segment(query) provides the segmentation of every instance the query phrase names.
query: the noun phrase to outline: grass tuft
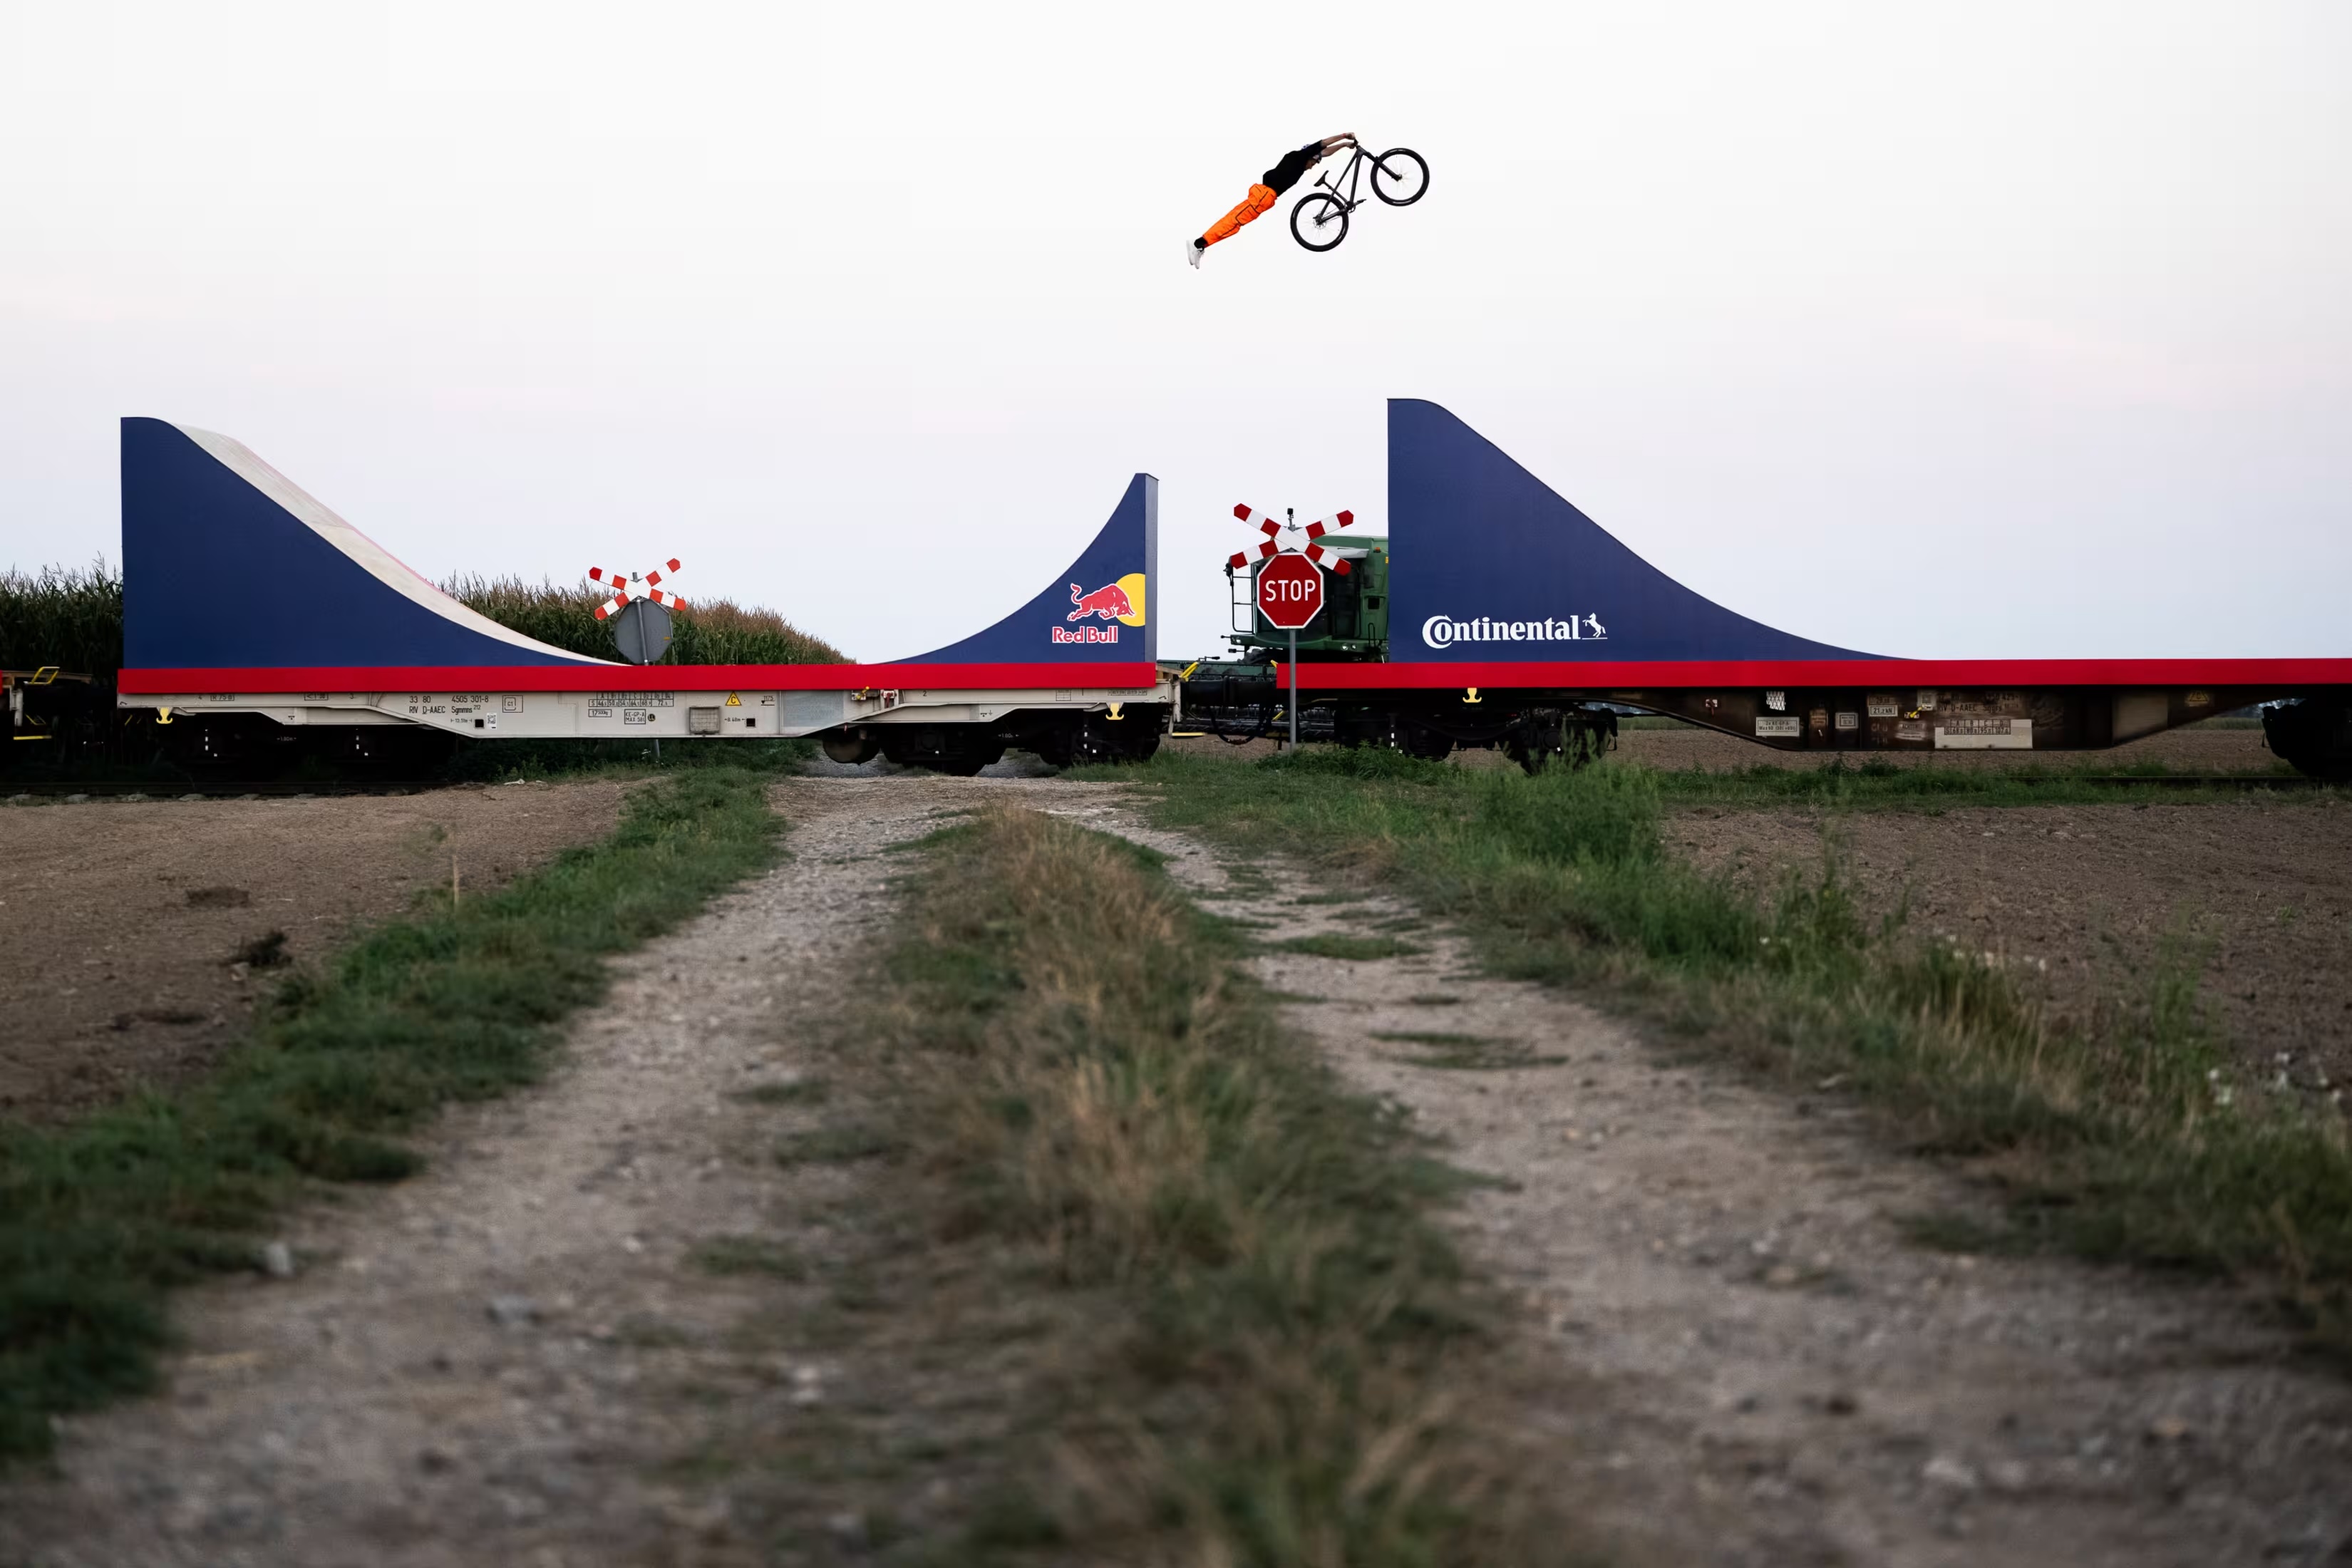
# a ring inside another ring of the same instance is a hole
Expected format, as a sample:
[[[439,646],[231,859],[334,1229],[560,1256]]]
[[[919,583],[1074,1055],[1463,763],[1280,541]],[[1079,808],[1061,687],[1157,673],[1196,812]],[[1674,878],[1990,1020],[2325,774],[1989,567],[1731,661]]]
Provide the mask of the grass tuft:
[[[1483,1300],[1430,1212],[1464,1183],[1428,1156],[1395,1111],[1344,1091],[1237,966],[1241,943],[1185,903],[1156,868],[1112,840],[1035,814],[996,808],[935,849],[887,962],[888,1011],[869,1053],[889,1059],[912,1171],[934,1184],[941,1228],[1005,1271],[1006,1289],[1054,1291],[1102,1326],[1070,1336],[1026,1426],[1052,1435],[1054,1482],[1007,1500],[1009,1516],[975,1524],[957,1561],[997,1560],[1052,1545],[1067,1560],[1393,1565],[1555,1559],[1556,1525],[1538,1550],[1524,1532],[1544,1505],[1499,1431],[1508,1402],[1493,1380]]]

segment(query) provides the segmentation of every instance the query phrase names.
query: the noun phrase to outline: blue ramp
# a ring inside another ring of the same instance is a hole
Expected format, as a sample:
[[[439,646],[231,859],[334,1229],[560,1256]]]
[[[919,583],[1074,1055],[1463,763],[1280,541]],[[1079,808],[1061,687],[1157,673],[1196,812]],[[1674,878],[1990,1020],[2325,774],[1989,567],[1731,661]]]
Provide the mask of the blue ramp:
[[[1157,626],[1147,601],[1157,564],[1157,479],[1139,472],[1105,525],[1073,563],[1021,608],[985,629],[946,647],[900,662],[991,665],[1148,663],[1157,658]]]
[[[1444,407],[1421,399],[1393,399],[1389,403],[1390,534],[1393,562],[1390,656],[1392,662],[1584,661],[1599,663],[1853,659],[1875,658],[1782,632],[1713,603],[1655,569]]]
[[[463,667],[597,666],[603,663],[544,645],[499,625],[451,598],[232,438],[155,419],[133,417],[121,421],[121,475],[125,667],[131,669],[274,670],[291,679],[307,670],[359,667]]]

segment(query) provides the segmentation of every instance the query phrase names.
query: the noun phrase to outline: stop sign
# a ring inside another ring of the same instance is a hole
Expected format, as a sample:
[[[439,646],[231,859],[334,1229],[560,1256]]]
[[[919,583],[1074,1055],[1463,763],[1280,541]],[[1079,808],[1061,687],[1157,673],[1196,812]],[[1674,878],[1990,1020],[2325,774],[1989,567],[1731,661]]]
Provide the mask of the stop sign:
[[[1256,578],[1256,604],[1259,614],[1274,627],[1292,632],[1305,627],[1322,609],[1324,592],[1321,570],[1301,554],[1283,553],[1264,561]]]

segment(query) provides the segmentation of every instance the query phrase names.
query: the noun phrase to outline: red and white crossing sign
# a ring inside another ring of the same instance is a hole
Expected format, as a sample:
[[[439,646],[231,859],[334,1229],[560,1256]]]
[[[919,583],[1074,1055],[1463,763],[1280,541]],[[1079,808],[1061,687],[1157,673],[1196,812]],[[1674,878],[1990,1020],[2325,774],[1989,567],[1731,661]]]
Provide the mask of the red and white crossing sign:
[[[660,571],[639,574],[625,573],[608,574],[601,568],[591,567],[588,574],[590,580],[612,588],[614,595],[594,610],[595,618],[602,620],[608,618],[635,598],[645,598],[675,609],[684,609],[683,600],[672,591],[665,591],[658,586],[665,579]],[[674,574],[682,570],[679,560],[670,559],[666,563],[668,572]],[[633,593],[628,585],[634,580],[643,584]]]
[[[1321,570],[1303,554],[1280,553],[1265,559],[1259,565],[1255,587],[1257,609],[1271,626],[1294,633],[1308,625],[1324,606],[1324,586]]]
[[[1310,522],[1303,531],[1293,524],[1279,523],[1242,503],[1233,509],[1236,519],[1257,527],[1265,537],[1259,547],[1260,557],[1269,559],[1283,552],[1285,544],[1319,565],[1328,559],[1332,570],[1343,577],[1350,573],[1349,562],[1336,550],[1318,543],[1333,526],[1343,529],[1350,526],[1355,519],[1351,510],[1339,510],[1332,519]],[[1235,552],[1227,564],[1235,571],[1244,566],[1249,559],[1245,552]]]

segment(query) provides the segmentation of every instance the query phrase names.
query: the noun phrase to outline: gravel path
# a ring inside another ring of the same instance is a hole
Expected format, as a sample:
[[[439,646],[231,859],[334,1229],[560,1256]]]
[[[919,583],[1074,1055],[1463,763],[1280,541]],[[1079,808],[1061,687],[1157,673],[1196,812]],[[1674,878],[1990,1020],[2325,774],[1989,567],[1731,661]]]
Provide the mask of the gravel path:
[[[1470,1168],[1502,1179],[1466,1198],[1458,1223],[1475,1256],[1528,1305],[1524,1424],[1632,1559],[1686,1563],[2082,1564],[2352,1562],[2352,1387],[2294,1366],[2233,1297],[2057,1262],[1956,1258],[1904,1245],[1895,1216],[1969,1200],[1956,1182],[1865,1140],[1831,1094],[1808,1106],[1687,1064],[1559,992],[1479,976],[1462,942],[1388,900],[1304,905],[1199,847],[1145,826],[1118,792],[1055,780],[900,777],[803,780],[782,790],[795,858],[627,962],[609,1004],[575,1031],[565,1064],[541,1089],[444,1119],[421,1179],[312,1208],[289,1232],[300,1274],[189,1291],[180,1313],[189,1344],[163,1398],[68,1424],[58,1476],[0,1489],[0,1564],[740,1563],[856,1555],[856,1521],[760,1509],[761,1489],[699,1460],[733,1434],[813,1426],[874,1373],[803,1340],[765,1284],[691,1267],[697,1245],[747,1235],[823,1247],[812,1216],[856,1205],[859,1166],[778,1166],[773,1109],[740,1097],[806,1071],[805,1045],[887,912],[882,851],[979,801],[1011,797],[1171,852],[1171,872],[1211,907],[1295,934],[1398,925],[1422,952],[1375,963],[1264,953],[1257,970],[1353,1082],[1402,1101]]]
[[[1406,1105],[1466,1169],[1501,1179],[1467,1198],[1460,1225],[1475,1257],[1525,1302],[1544,1364],[1529,1381],[1529,1421],[1558,1435],[1562,1482],[1589,1499],[1633,1556],[1678,1563],[2052,1564],[2352,1563],[2352,1385],[2297,1364],[2232,1294],[2048,1260],[1954,1257],[1907,1245],[1898,1217],[1982,1202],[1953,1177],[1870,1141],[1833,1094],[1798,1102],[1689,1062],[1555,989],[1481,976],[1465,942],[1391,900],[1305,904],[1266,884],[1264,861],[1239,869],[1139,823],[1112,798],[1059,809],[1175,854],[1171,872],[1218,912],[1267,924],[1266,938],[1398,929],[1421,952],[1371,963],[1264,952],[1255,971],[1354,1083]]]
[[[540,1089],[445,1116],[425,1141],[426,1173],[385,1192],[348,1190],[297,1216],[286,1237],[303,1266],[295,1279],[219,1284],[185,1292],[177,1306],[185,1344],[163,1397],[68,1423],[58,1477],[0,1489],[0,1563],[127,1568],[149,1564],[553,1564],[759,1562],[730,1518],[725,1487],[688,1464],[703,1435],[761,1405],[777,1422],[819,1416],[830,1371],[822,1359],[735,1331],[760,1303],[763,1280],[694,1268],[688,1255],[715,1237],[792,1236],[853,1170],[782,1171],[770,1156],[772,1118],[739,1095],[805,1071],[797,1026],[841,1003],[840,981],[887,914],[880,851],[929,830],[951,800],[892,780],[785,786],[792,859],[625,961],[607,1004],[573,1031],[563,1064]]]

